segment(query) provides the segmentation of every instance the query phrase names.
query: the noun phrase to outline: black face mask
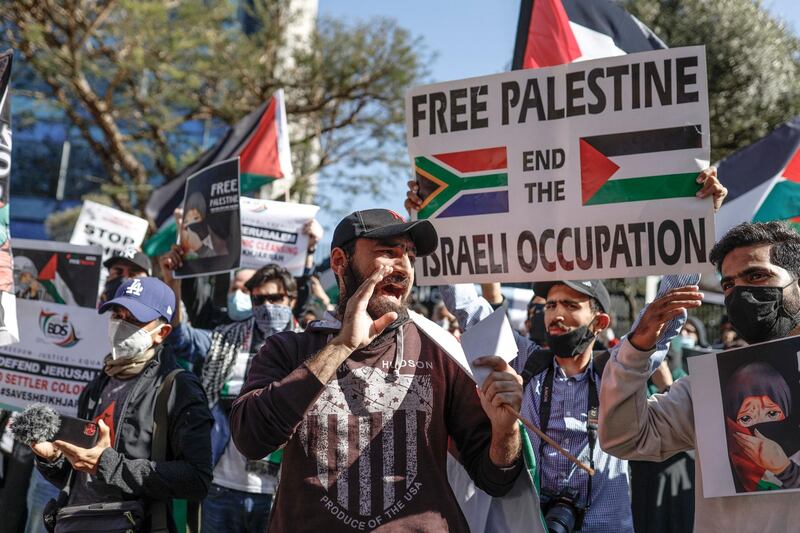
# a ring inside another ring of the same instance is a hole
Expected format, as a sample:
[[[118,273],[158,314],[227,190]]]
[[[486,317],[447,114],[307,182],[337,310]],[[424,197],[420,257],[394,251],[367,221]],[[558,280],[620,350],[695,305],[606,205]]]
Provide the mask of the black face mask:
[[[796,439],[798,425],[796,419],[791,418],[777,422],[770,422],[758,424],[751,428],[756,430],[767,438],[777,443],[789,457],[793,455],[800,449],[800,442]]]
[[[530,325],[529,338],[541,346],[547,343],[547,329],[545,325],[544,312],[544,304],[534,304],[532,314],[530,320]]]
[[[571,358],[576,357],[583,353],[589,345],[595,338],[595,334],[590,330],[588,326],[584,325],[566,333],[558,335],[552,335],[548,332],[546,336],[549,348],[556,356],[560,357]]]
[[[793,281],[783,287],[741,286],[736,286],[725,298],[725,305],[733,327],[747,343],[751,344],[784,337],[800,323],[800,310],[793,315],[788,312],[784,305],[784,290],[797,280]]]

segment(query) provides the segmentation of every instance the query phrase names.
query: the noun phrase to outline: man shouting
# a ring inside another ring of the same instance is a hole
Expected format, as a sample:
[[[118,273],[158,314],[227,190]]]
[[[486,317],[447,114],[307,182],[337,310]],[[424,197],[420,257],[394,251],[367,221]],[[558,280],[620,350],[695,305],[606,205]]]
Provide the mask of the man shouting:
[[[415,257],[433,253],[437,242],[436,231],[428,221],[405,222],[401,216],[388,210],[374,209],[352,213],[338,224],[332,242],[331,266],[336,275],[342,297],[336,318],[312,323],[305,333],[284,332],[271,336],[252,362],[242,394],[233,405],[231,420],[234,443],[245,456],[256,459],[284,446],[280,488],[271,517],[270,529],[320,531],[469,530],[448,483],[446,471],[447,439],[452,438],[463,464],[477,485],[494,496],[509,492],[522,468],[519,432],[515,417],[505,406],[520,410],[522,385],[503,360],[495,356],[484,357],[482,363],[493,370],[478,392],[470,378],[408,319],[407,304],[413,282]]]

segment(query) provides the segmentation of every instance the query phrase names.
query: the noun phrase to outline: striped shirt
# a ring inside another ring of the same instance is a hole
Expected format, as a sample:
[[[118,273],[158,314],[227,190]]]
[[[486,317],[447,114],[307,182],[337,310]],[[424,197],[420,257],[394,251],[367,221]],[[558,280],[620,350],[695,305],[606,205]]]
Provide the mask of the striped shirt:
[[[582,533],[633,533],[633,523],[630,503],[628,469],[627,461],[608,455],[596,443],[594,453],[595,475],[592,481],[592,502],[584,520]],[[594,379],[599,393],[600,379],[591,363],[584,372],[568,378],[554,358],[554,377],[551,412],[547,434],[573,455],[588,464],[589,447],[586,426],[589,389],[588,380]],[[566,487],[577,489],[580,495],[579,506],[587,504],[588,475],[547,444],[540,454],[540,438],[529,431],[540,474],[542,492],[556,494]],[[455,314],[463,328],[467,329],[494,311],[485,299],[478,296],[472,284],[440,287],[447,309]],[[547,372],[543,372],[532,378],[523,393],[522,415],[539,428],[541,390]],[[656,349],[650,360],[652,372],[666,357],[669,341],[680,331],[686,316],[672,320],[661,334]],[[511,364],[519,374],[522,370],[529,355],[539,348],[532,340],[515,334],[520,355]],[[699,275],[666,276],[662,279],[658,296],[674,288],[698,283]],[[641,314],[631,329],[638,324]],[[620,343],[612,352],[619,350]]]

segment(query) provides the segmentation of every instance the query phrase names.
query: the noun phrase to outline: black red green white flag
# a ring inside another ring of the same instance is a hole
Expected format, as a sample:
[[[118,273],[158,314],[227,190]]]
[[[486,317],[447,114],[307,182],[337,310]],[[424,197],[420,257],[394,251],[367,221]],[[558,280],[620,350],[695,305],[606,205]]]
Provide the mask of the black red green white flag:
[[[800,117],[795,117],[780,126],[758,141],[728,156],[717,164],[719,179],[728,190],[728,195],[717,217],[717,238],[721,236],[736,224],[743,222],[762,222],[776,220],[787,221],[795,225],[800,225]]]
[[[659,174],[659,168],[653,165],[649,154],[658,154],[659,159],[671,158],[675,160],[691,158],[697,150],[702,150],[702,128],[699,123],[687,126],[589,136],[580,139],[581,177],[583,205],[596,205],[682,197],[693,197],[699,189],[696,171]],[[647,160],[645,166],[640,163]]]
[[[612,0],[522,0],[521,5],[512,68],[517,69],[546,67],[583,60],[607,57],[666,48],[665,44],[651,30]]]
[[[186,179],[199,171],[222,161],[240,156],[241,192],[245,194],[256,190],[274,180],[285,180],[291,183],[293,176],[288,129],[283,90],[278,90],[270,99],[239,121],[213,146],[180,172],[178,176],[152,193],[145,209],[146,214],[160,230],[144,245],[144,251],[150,255],[159,255],[166,252],[175,241],[177,234],[172,212],[182,204]]]

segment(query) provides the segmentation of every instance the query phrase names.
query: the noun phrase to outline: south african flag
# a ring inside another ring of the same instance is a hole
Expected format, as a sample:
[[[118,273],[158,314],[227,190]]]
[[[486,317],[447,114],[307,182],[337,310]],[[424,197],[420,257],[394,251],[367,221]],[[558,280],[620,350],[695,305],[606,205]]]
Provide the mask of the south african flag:
[[[415,157],[415,173],[419,188],[419,195],[424,200],[418,212],[419,219],[457,217],[503,213],[509,212],[507,160],[507,149],[503,146]]]

